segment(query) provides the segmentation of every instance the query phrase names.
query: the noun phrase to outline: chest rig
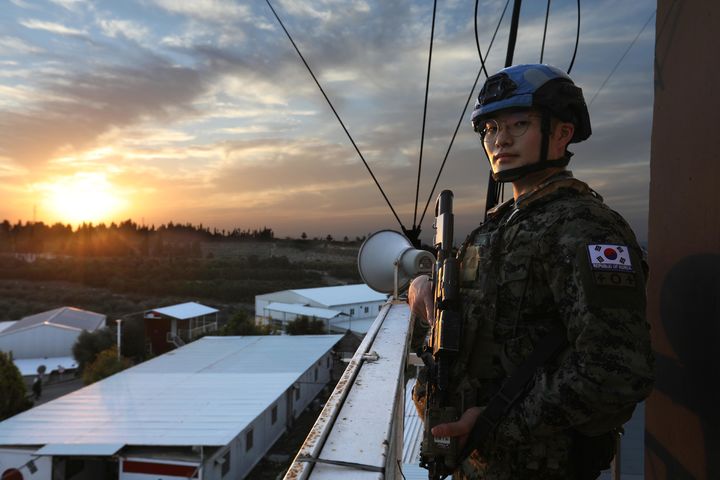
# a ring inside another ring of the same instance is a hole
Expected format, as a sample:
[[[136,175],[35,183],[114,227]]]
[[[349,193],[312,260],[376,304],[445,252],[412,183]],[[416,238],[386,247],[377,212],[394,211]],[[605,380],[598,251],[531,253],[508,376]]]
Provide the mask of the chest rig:
[[[453,373],[456,380],[459,409],[484,404],[499,390],[500,386],[531,353],[540,340],[561,324],[551,292],[544,277],[538,244],[546,227],[550,222],[544,215],[543,205],[563,195],[559,190],[568,188],[572,195],[592,192],[587,185],[567,175],[562,175],[552,179],[518,200],[505,202],[489,212],[487,221],[469,235],[459,251],[461,296],[463,300],[463,343]]]

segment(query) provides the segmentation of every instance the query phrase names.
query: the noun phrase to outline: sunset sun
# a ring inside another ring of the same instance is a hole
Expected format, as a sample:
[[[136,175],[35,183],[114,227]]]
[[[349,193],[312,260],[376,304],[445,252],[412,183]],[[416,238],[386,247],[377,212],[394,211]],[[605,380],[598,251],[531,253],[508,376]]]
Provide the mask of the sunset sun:
[[[61,178],[52,183],[47,185],[46,207],[56,215],[61,222],[75,223],[88,222],[100,222],[108,219],[121,206],[122,202],[115,194],[113,185],[109,182],[104,174],[98,173],[81,173]]]

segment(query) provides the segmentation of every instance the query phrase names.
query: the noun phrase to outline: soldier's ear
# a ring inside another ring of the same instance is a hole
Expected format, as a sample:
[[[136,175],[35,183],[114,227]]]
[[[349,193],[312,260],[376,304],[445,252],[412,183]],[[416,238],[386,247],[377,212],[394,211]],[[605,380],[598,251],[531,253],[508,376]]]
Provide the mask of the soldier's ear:
[[[568,122],[563,122],[559,124],[558,132],[560,140],[569,142],[573,138],[575,128],[573,124]]]

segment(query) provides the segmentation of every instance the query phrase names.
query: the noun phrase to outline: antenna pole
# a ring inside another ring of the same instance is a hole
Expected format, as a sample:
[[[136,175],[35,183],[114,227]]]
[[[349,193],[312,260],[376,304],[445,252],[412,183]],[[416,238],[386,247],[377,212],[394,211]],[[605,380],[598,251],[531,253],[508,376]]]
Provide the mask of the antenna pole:
[[[508,44],[505,65],[506,68],[512,65],[517,36],[522,0],[514,0]],[[486,199],[485,218],[487,218],[487,212],[499,203],[499,184],[493,179],[491,170],[489,177]]]

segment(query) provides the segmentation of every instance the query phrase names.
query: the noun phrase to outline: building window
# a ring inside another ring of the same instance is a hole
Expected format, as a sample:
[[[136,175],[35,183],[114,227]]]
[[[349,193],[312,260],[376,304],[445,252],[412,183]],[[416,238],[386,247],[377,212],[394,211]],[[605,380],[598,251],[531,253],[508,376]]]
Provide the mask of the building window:
[[[378,311],[381,311],[382,306],[380,305],[378,305]]]
[[[365,306],[367,307],[364,307],[364,313],[368,313],[369,311],[369,307]]]
[[[356,309],[352,308],[350,310],[350,315],[354,315],[355,314],[355,310]]]
[[[330,356],[326,357],[326,368],[329,368],[330,366],[330,357],[328,357]]]
[[[271,414],[271,424],[274,425],[277,421],[277,416],[278,410],[277,412],[277,407],[276,405],[272,407]]]
[[[300,399],[300,387],[298,384],[295,388],[295,399],[296,401]]]
[[[229,473],[230,469],[230,457],[231,453],[229,449],[223,456],[222,459],[223,460],[221,468],[221,474],[223,477]]]
[[[314,370],[314,381],[317,382],[318,378],[318,370],[317,366]]]
[[[253,431],[251,428],[246,434],[246,446],[245,448],[246,452],[251,450],[253,447]]]

